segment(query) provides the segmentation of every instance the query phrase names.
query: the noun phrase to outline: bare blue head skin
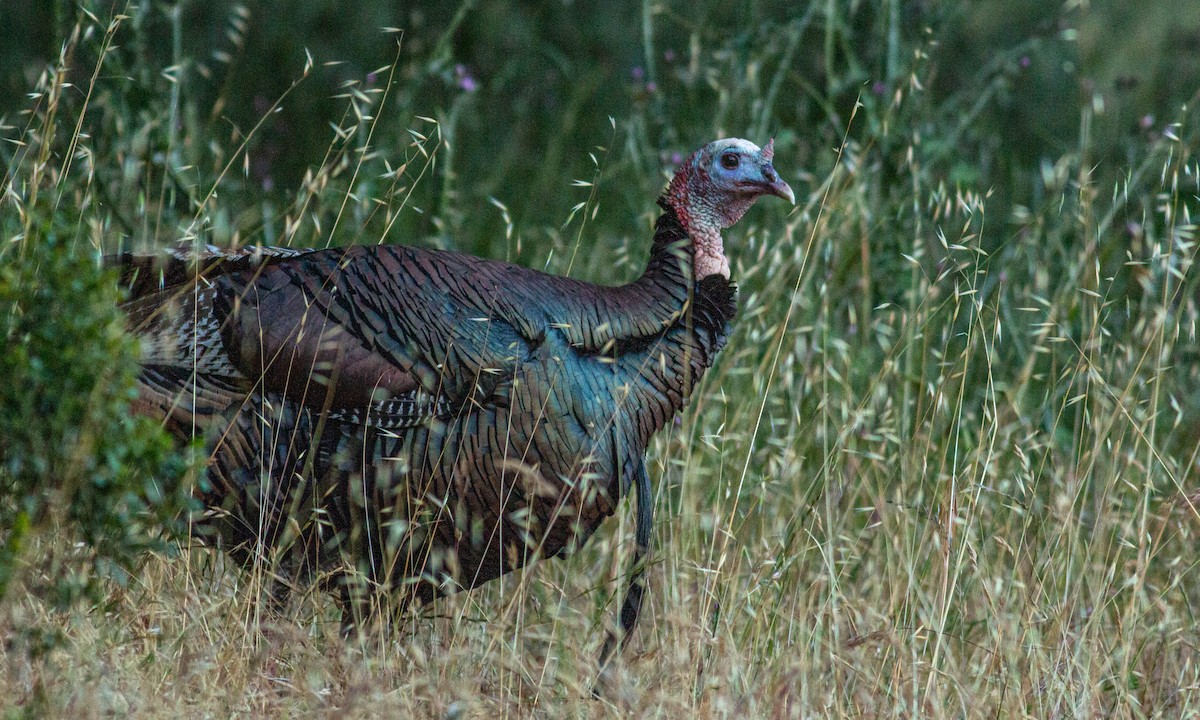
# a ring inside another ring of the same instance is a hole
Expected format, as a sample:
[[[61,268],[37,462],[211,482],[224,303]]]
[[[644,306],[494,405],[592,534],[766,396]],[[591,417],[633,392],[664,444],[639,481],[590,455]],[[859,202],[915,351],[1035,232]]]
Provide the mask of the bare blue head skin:
[[[762,148],[744,139],[729,138],[712,141],[694,153],[682,164],[667,189],[666,198],[693,241],[696,280],[712,274],[720,274],[729,277],[729,265],[724,253],[720,231],[735,224],[758,198],[764,195],[774,195],[795,204],[795,196],[789,185],[779,177],[773,166],[773,139]]]

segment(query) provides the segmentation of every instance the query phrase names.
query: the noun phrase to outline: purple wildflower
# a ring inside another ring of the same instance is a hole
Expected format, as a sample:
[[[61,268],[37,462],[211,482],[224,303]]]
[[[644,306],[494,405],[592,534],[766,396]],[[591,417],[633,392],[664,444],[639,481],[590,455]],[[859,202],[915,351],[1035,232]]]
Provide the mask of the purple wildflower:
[[[456,83],[459,88],[468,93],[475,92],[478,88],[478,83],[470,73],[468,68],[462,64],[455,64],[455,73]]]

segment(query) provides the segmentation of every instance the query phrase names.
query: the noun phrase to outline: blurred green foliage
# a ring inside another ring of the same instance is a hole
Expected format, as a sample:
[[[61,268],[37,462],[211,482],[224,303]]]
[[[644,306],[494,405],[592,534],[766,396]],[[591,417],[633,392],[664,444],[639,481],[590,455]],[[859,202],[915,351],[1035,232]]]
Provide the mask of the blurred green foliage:
[[[606,176],[635,192],[604,188],[606,204],[619,203],[615,230],[632,233],[647,190],[638,179],[669,168],[673,158],[718,135],[777,136],[782,155],[814,171],[826,166],[860,97],[865,117],[850,127],[850,139],[879,140],[875,156],[899,178],[911,131],[928,143],[925,164],[949,183],[995,189],[994,209],[1034,203],[1045,193],[1041,161],[1080,146],[1080,101],[1093,100],[1098,111],[1090,132],[1096,158],[1129,162],[1129,150],[1173,120],[1200,82],[1200,5],[1160,1],[1131,5],[1113,0],[1086,3],[994,0],[968,3],[841,0],[808,4],[778,1],[629,4],[590,2],[420,2],[308,0],[252,4],[184,1],[131,3],[124,11],[130,16],[105,62],[104,111],[87,119],[97,153],[116,152],[134,129],[143,137],[128,150],[153,157],[164,175],[106,182],[114,212],[136,242],[175,235],[175,228],[137,226],[136,197],[164,193],[185,212],[214,180],[222,159],[287,94],[251,142],[238,199],[247,214],[232,221],[250,232],[263,218],[257,200],[277,207],[323,159],[347,112],[346,93],[381,87],[397,58],[395,82],[373,128],[373,143],[397,165],[416,115],[435,117],[446,140],[440,178],[413,197],[421,217],[406,216],[396,228],[408,242],[423,238],[494,256],[503,221],[485,202],[491,196],[506,202],[520,228],[558,227],[579,198],[563,186],[563,178],[588,178],[593,171],[587,150],[616,141],[630,149],[606,164]],[[68,36],[75,18],[75,3],[5,3],[0,11],[0,113],[19,126],[29,90]],[[888,114],[895,93],[906,90],[917,70],[930,80],[924,126]],[[72,83],[85,87],[97,57],[82,52],[72,59]],[[108,3],[82,3],[100,18],[111,12]],[[312,56],[312,75],[289,92]]]

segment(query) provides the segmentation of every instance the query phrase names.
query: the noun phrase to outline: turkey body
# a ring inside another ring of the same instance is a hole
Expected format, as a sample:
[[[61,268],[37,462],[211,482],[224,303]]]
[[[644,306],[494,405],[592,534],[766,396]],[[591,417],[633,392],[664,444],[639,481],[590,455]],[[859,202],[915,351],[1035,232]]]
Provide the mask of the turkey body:
[[[621,635],[610,633],[600,653],[601,666],[638,621],[652,516],[645,452],[652,438],[681,409],[724,344],[737,305],[721,234],[764,194],[795,202],[794,193],[772,167],[773,148],[730,137],[702,146],[679,167],[662,197],[648,264],[640,278],[621,287],[605,287],[456,253],[396,246],[306,250],[266,248],[169,253],[165,260],[128,254],[113,258],[131,295],[124,306],[132,329],[144,342],[136,411],[157,418],[182,441],[199,441],[207,456],[206,481],[197,491],[208,510],[195,524],[242,562],[264,562],[284,581],[335,580],[341,585],[348,624],[377,613],[386,597],[406,602],[477,586],[541,557],[555,557],[584,543],[632,488],[638,501],[636,544],[620,618]]]
[[[273,558],[289,576],[359,577],[372,589],[428,600],[444,592],[477,586],[540,557],[554,557],[585,542],[633,484],[645,485],[644,457],[650,440],[682,406],[724,343],[735,308],[735,287],[721,274],[695,280],[690,239],[675,210],[663,201],[646,272],[628,286],[605,287],[456,253],[397,246],[353,247],[312,251],[267,248],[179,257],[158,268],[137,255],[121,258],[132,297],[125,306],[133,329],[146,340],[138,411],[161,417],[177,437],[201,437],[210,462],[202,500],[212,510],[201,522],[239,559]]]

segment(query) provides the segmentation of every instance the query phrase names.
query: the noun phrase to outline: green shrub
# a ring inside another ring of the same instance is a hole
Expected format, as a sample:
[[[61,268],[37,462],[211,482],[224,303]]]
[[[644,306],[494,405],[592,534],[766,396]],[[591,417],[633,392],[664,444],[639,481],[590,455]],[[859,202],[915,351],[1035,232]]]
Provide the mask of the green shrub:
[[[186,491],[186,466],[154,421],[130,415],[129,406],[135,395],[137,341],[125,334],[115,277],[98,268],[95,259],[73,249],[53,223],[44,223],[21,241],[23,250],[0,267],[0,334],[4,341],[0,359],[0,495],[0,527],[4,535],[0,558],[0,600],[22,571],[22,558],[34,535],[52,531],[83,544],[85,551],[60,546],[69,556],[58,557],[36,574],[57,604],[66,604],[95,587],[98,577],[121,578],[143,550],[165,548],[163,528],[176,526]]]
[[[83,596],[98,597],[104,579],[127,580],[129,571],[149,549],[166,549],[173,532],[184,525],[191,481],[187,463],[155,421],[132,416],[130,405],[136,399],[137,344],[125,331],[115,275],[101,268],[97,251],[80,237],[85,227],[99,232],[109,224],[102,207],[90,193],[92,168],[79,122],[88,105],[70,98],[69,69],[79,35],[62,48],[57,72],[44,74],[23,121],[22,141],[11,143],[0,206],[0,584],[0,601],[19,583],[54,606],[65,607]]]

